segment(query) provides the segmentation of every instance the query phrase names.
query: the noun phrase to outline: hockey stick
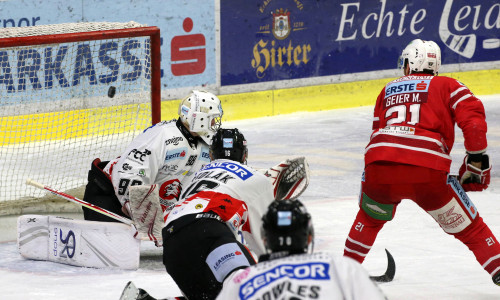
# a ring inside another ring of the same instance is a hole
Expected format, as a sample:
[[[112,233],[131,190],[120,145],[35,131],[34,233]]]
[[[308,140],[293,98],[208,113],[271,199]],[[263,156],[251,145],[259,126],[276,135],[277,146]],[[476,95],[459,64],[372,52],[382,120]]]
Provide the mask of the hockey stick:
[[[142,299],[157,300],[157,299],[148,294],[144,289],[138,288],[135,285],[132,281],[129,281],[126,285],[119,299],[120,300],[131,300]],[[163,298],[160,300],[186,300],[186,298],[182,296],[178,297],[173,297]]]
[[[477,209],[470,198],[468,197],[467,193],[463,188],[459,181],[458,176],[453,175],[449,175],[447,180],[447,184],[449,184],[456,196],[462,203],[464,207],[473,220],[476,216],[478,211]]]
[[[384,274],[379,276],[370,276],[371,279],[376,282],[391,282],[394,278],[396,269],[395,262],[392,256],[389,251],[385,249],[387,255],[387,259],[388,263],[387,268]]]
[[[129,281],[126,285],[122,292],[121,296],[118,300],[124,300],[147,299],[157,299],[150,295],[144,290],[140,288],[137,288],[133,282]],[[370,279],[376,282],[390,282],[394,279],[396,268],[394,259],[390,253],[387,249],[385,249],[387,256],[388,263],[387,268],[384,274],[379,276],[370,276]],[[164,298],[161,300],[184,300],[187,298],[181,297]]]
[[[46,190],[50,192],[55,195],[65,199],[69,201],[80,205],[93,210],[97,212],[112,218],[116,220],[129,225],[133,225],[133,223],[130,219],[123,217],[105,209],[87,202],[65,193],[44,185],[31,179],[27,179],[25,184],[33,186],[37,188]]]

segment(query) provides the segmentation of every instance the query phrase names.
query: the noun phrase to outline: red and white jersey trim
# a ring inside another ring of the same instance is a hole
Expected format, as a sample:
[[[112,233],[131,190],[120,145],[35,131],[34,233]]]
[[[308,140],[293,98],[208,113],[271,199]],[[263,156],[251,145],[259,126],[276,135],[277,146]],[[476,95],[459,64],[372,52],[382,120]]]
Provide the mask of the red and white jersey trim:
[[[464,100],[469,98],[473,96],[470,94],[466,94],[468,95],[463,96],[457,100],[453,106],[451,107],[454,109],[456,109],[456,107],[458,104],[459,103]]]
[[[434,151],[422,148],[407,146],[394,143],[376,143],[378,144],[373,144],[367,147],[365,153],[370,149],[378,147],[387,147],[400,148],[404,149],[417,151],[435,155],[439,156],[443,158],[451,160],[451,156]]]
[[[378,131],[377,131],[372,134],[372,139],[380,134],[382,134],[396,136],[399,138],[403,138],[419,140],[431,142],[436,144],[442,151],[442,152],[446,152],[446,149],[442,142],[436,139],[424,136],[408,135],[400,135],[394,134],[382,133]]]

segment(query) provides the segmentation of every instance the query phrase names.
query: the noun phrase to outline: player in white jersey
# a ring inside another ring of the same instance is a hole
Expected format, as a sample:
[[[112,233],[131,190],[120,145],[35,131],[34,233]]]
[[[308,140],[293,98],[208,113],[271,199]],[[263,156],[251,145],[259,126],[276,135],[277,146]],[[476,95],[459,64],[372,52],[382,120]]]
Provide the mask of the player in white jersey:
[[[260,254],[264,250],[259,238],[253,239],[250,233],[259,234],[260,216],[265,212],[267,205],[274,200],[272,184],[264,174],[246,165],[247,145],[244,136],[236,129],[220,129],[214,137],[210,150],[210,155],[214,160],[196,173],[190,185],[185,189],[179,202],[170,212],[166,219],[163,235],[164,250],[163,259],[167,271],[188,299],[214,299],[221,289],[223,280],[235,269],[247,267],[256,263],[251,253],[241,241],[238,232],[242,230],[252,250]]]
[[[210,148],[211,162],[195,174],[189,186],[185,187],[180,200],[165,218],[165,226],[162,231],[163,243],[163,262],[168,272],[187,299],[215,299],[222,287],[222,283],[227,276],[236,270],[247,267],[256,263],[253,254],[257,256],[263,254],[265,250],[260,234],[261,218],[272,201],[297,197],[306,189],[309,179],[307,163],[304,157],[284,161],[266,171],[256,170],[246,165],[247,145],[245,138],[237,129],[219,129],[213,138]],[[129,282],[125,288],[121,299],[154,299],[148,293]]]
[[[341,299],[345,300],[364,299],[371,300],[386,299],[382,292],[359,263],[352,259],[345,257],[334,257],[325,253],[306,254],[312,251],[312,244],[314,237],[314,232],[310,214],[299,200],[286,200],[272,202],[263,218],[262,235],[268,254],[261,256],[258,264],[233,272],[224,282],[223,288],[217,298],[219,300],[295,299],[323,299],[332,300]]]
[[[223,113],[220,100],[214,94],[204,91],[194,90],[180,102],[178,111],[179,119],[161,122],[146,129],[134,139],[120,156],[108,162],[103,162],[99,159],[94,160],[88,175],[88,183],[85,191],[84,200],[90,203],[126,217],[130,217],[129,196],[129,186],[158,184],[159,197],[162,210],[167,211],[178,200],[183,185],[190,182],[191,177],[202,167],[210,162],[209,153],[209,144],[213,135],[220,126]],[[86,220],[103,221],[116,221],[90,209],[84,208],[84,216]]]

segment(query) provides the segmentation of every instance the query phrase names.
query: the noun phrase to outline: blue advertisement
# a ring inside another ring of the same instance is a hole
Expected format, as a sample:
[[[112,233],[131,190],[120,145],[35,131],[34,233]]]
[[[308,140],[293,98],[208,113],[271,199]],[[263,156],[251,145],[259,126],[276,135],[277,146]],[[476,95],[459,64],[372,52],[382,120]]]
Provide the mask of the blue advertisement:
[[[150,26],[160,27],[162,40],[161,50],[162,54],[161,71],[162,90],[196,86],[202,86],[216,83],[215,30],[215,0],[119,0],[113,1],[91,0],[70,1],[52,0],[6,0],[0,2],[0,10],[2,14],[0,21],[0,28],[11,27],[17,27],[78,22],[126,22],[133,21]]]
[[[221,0],[221,86],[231,85],[375,71],[396,68],[398,58],[403,48],[412,40],[418,38],[435,41],[441,47],[443,64],[495,61],[500,60],[500,3],[496,0],[435,0],[407,1],[391,0],[369,1],[325,0],[262,0],[256,1],[234,0]]]

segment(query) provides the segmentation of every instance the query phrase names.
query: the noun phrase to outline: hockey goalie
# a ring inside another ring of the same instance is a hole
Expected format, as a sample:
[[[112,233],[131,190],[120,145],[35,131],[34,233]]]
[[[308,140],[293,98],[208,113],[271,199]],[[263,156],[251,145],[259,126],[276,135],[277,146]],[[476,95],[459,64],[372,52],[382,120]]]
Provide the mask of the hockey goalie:
[[[131,186],[129,190],[131,219],[128,219],[64,193],[28,180],[28,184],[44,189],[56,195],[115,219],[120,222],[105,222],[69,219],[56,216],[26,215],[18,217],[18,246],[20,254],[26,259],[43,260],[83,267],[128,269],[134,270],[139,267],[141,241],[153,241],[157,247],[162,245],[161,232],[164,226],[163,215],[169,213],[162,210],[158,196],[157,185],[145,185]],[[284,160],[277,165],[266,170],[260,170],[272,183],[275,200],[294,199],[304,192],[309,182],[309,171],[307,162],[304,157]]]

